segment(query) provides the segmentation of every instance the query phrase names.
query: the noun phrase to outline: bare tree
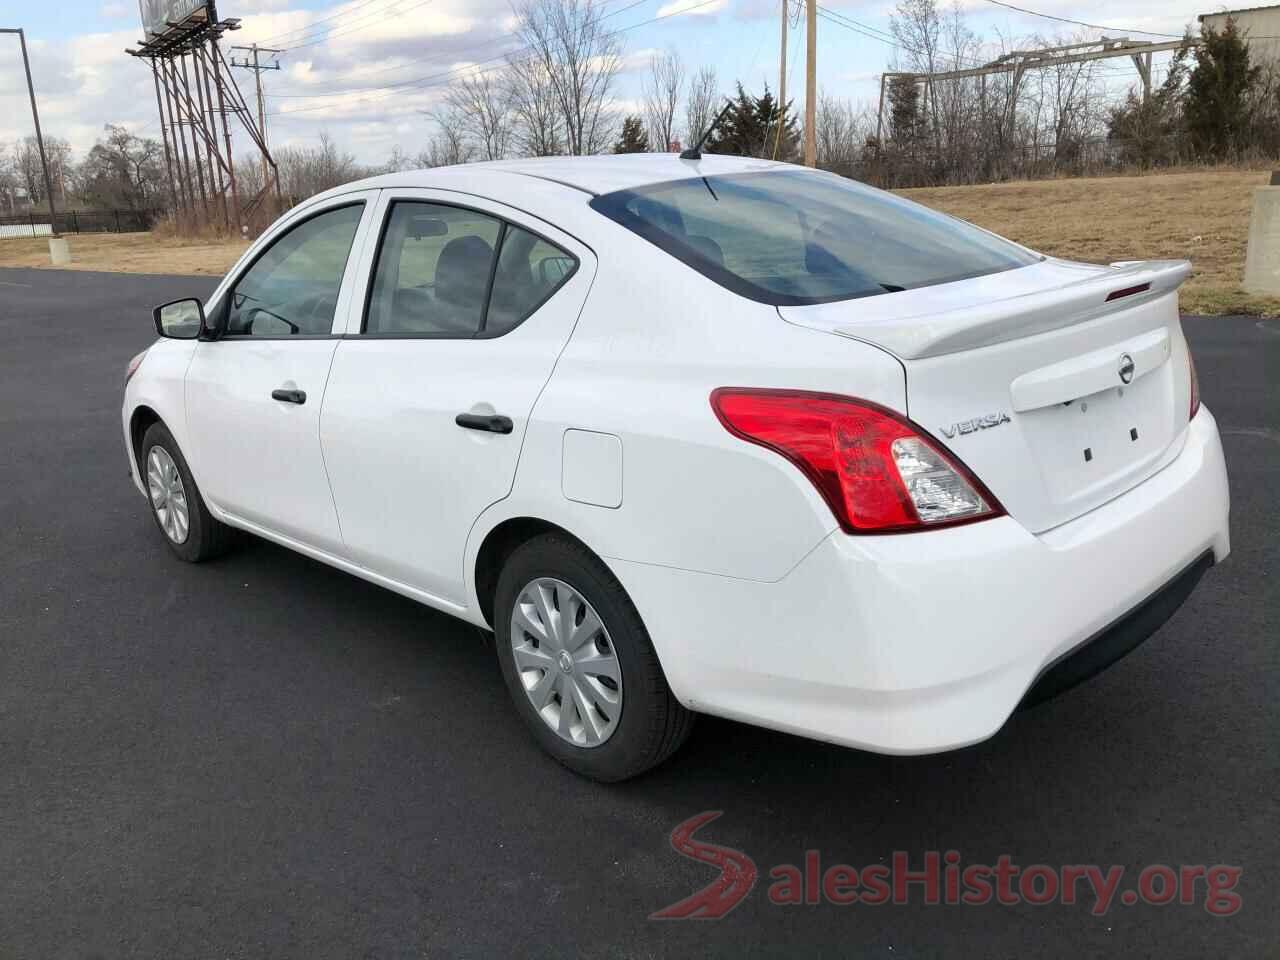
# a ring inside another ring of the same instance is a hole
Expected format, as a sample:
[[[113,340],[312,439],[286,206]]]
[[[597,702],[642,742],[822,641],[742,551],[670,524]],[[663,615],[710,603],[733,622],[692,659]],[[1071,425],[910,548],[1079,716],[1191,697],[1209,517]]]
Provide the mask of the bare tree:
[[[673,50],[661,53],[656,53],[651,57],[648,74],[643,85],[644,108],[650,148],[659,151],[671,150],[671,144],[677,139],[676,116],[685,85],[685,68],[678,54]]]
[[[0,197],[4,198],[11,215],[15,210],[15,196],[19,178],[12,159],[7,150],[0,144]]]
[[[234,166],[238,193],[243,198],[250,198],[255,197],[262,191],[265,184],[260,153],[256,152],[246,153],[236,159]],[[273,155],[279,163],[280,155],[278,149]]]
[[[890,29],[898,43],[898,51],[893,59],[902,58],[909,66],[910,72],[932,74],[942,69],[943,58],[941,46],[943,26],[938,0],[899,0],[890,18]],[[937,115],[936,83],[928,82],[925,91],[925,106],[932,121]],[[933,127],[935,152],[941,153],[941,136],[935,123]]]
[[[913,169],[906,172],[906,182],[972,182],[984,176],[988,179],[1009,173],[1018,127],[1018,97],[1020,90],[1012,73],[934,81],[926,75],[993,60],[994,53],[1013,51],[985,49],[981,40],[969,27],[957,2],[944,7],[941,0],[899,0],[890,23],[898,45],[893,67],[921,77],[914,93],[902,82],[891,83],[887,92],[895,110],[892,141],[880,147],[893,147],[899,160],[908,160]]]
[[[825,91],[820,91],[815,114],[815,129],[817,152],[817,164],[820,168],[852,176],[861,155],[861,145],[874,130],[874,119],[867,109],[857,110],[850,100],[833,97]]]
[[[88,153],[79,171],[80,190],[84,200],[94,206],[106,208],[151,206],[161,202],[165,189],[160,143],[156,140],[139,138],[121,126],[109,124],[104,127],[106,136],[98,140]]]
[[[413,169],[415,165],[414,159],[404,152],[399,143],[393,145],[391,153],[381,168],[388,173],[395,173]]]
[[[689,85],[685,108],[685,136],[689,144],[693,143],[705,132],[717,113],[721,95],[715,67],[704,66],[693,77]]]
[[[478,146],[484,160],[505,159],[512,141],[512,95],[509,85],[500,77],[490,71],[463,78],[450,87],[445,99],[451,110],[461,117],[464,131]]]
[[[273,151],[279,173],[282,191],[289,197],[301,199],[360,178],[368,172],[356,162],[353,155],[339,149],[328,133],[321,131],[317,146],[280,148]]]
[[[930,105],[935,145],[942,149],[941,164],[951,179],[968,182],[975,178],[983,145],[980,136],[984,99],[979,78],[966,78],[929,85],[932,98]],[[981,44],[967,25],[958,4],[954,4],[940,16],[940,50],[946,69],[982,61]]]
[[[28,136],[15,143],[13,150],[13,165],[20,183],[26,190],[28,203],[33,206],[45,200],[45,189],[38,145],[35,136]]]
[[[1100,118],[1097,114],[1101,83],[1096,60],[1077,63],[1059,64],[1039,71],[1040,113],[1044,130],[1037,137],[1052,153],[1051,158],[1055,164],[1078,162],[1084,141],[1093,133],[1097,133]],[[1080,40],[1084,34],[1057,37],[1040,43],[1044,45],[1064,45]]]
[[[427,147],[415,158],[418,165],[424,167],[436,167],[460,164],[468,162],[474,158],[475,148],[468,138],[466,130],[466,117],[454,107],[447,107],[427,114],[435,123],[437,131],[428,142]]]
[[[505,78],[509,89],[512,112],[515,118],[515,137],[518,150],[526,156],[552,156],[563,152],[564,126],[557,96],[548,71],[540,59],[511,57],[509,61]]]
[[[67,203],[68,182],[73,177],[73,149],[66,139],[55,136],[44,136],[44,142],[51,180],[54,189],[64,207]]]
[[[610,94],[620,66],[621,45],[616,34],[605,27],[601,13],[603,5],[599,0],[522,0],[514,10],[518,21],[515,33],[530,52],[530,56],[544,70],[557,101],[563,121],[566,151],[573,155],[597,153],[609,146],[614,121]]]

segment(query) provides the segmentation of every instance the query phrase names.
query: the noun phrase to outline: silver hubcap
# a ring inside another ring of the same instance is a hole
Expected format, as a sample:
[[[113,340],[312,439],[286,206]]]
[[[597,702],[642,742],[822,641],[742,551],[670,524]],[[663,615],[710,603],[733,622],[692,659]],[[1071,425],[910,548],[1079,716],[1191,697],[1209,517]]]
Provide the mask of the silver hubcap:
[[[173,459],[165,449],[159,446],[153,446],[147,456],[147,481],[149,494],[157,519],[166,536],[176,545],[186,542],[189,532],[189,510],[181,475]]]
[[[518,595],[512,614],[510,637],[515,666],[529,700],[544,722],[565,741],[581,747],[595,747],[605,742],[613,733],[621,716],[623,691],[620,665],[607,631],[591,605],[572,587],[557,579],[541,578],[528,583]]]

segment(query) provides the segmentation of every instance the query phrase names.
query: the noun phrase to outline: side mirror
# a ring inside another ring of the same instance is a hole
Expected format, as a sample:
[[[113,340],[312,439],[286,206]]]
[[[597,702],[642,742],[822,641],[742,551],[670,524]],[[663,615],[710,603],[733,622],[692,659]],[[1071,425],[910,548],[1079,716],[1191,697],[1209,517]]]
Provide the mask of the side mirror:
[[[573,270],[574,260],[568,257],[554,256],[547,256],[538,261],[538,272],[541,285],[548,286],[558,283]]]
[[[163,337],[174,339],[197,339],[205,330],[205,318],[201,302],[194,298],[185,298],[156,307],[153,312],[154,323],[158,334]]]

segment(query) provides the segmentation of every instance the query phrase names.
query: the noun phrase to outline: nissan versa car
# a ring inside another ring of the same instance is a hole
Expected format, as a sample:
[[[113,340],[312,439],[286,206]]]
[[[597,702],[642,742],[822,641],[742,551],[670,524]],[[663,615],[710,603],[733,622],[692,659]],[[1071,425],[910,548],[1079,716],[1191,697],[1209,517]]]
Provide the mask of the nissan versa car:
[[[671,755],[703,712],[890,755],[940,752],[989,738],[1017,709],[1079,681],[1139,644],[1177,608],[1206,568],[1229,553],[1227,480],[1216,422],[1201,404],[1177,306],[1187,262],[1074,263],[1043,256],[968,224],[838,176],[752,159],[641,155],[501,162],[389,175],[339,187],[292,209],[256,241],[205,303],[187,299],[156,308],[158,341],[129,365],[122,424],[134,479],[171,550],[186,561],[206,560],[246,530],[490,630],[514,706],[542,748],[573,770],[604,781],[631,777]]]

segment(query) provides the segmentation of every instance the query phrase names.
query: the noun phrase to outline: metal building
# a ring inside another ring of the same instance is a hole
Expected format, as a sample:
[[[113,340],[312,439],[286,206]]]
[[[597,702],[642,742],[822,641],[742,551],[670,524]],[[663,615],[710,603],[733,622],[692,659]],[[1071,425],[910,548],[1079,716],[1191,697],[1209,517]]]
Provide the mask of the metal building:
[[[1280,4],[1221,11],[1203,14],[1196,19],[1219,33],[1225,28],[1228,17],[1234,18],[1240,31],[1244,34],[1250,50],[1251,63],[1280,65]]]

